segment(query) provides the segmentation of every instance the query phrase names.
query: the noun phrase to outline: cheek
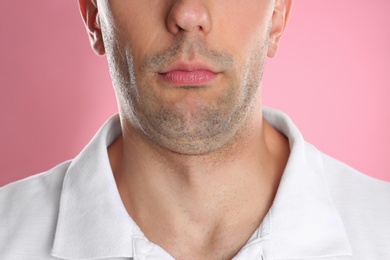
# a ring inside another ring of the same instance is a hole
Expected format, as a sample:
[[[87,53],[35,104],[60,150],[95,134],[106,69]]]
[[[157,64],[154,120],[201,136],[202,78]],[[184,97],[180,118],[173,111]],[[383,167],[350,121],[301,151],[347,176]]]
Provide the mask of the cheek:
[[[228,48],[236,55],[238,59],[247,60],[249,55],[251,55],[253,50],[256,49],[259,44],[267,42],[269,25],[272,17],[272,10],[269,1],[263,1],[253,0],[245,1],[235,0],[239,2],[242,2],[241,5],[237,3],[232,3],[228,1],[231,4],[226,4],[224,10],[220,10],[222,19],[219,19],[216,30],[220,31],[219,35],[223,40],[222,42],[226,43]]]
[[[107,25],[111,30],[111,34],[116,41],[116,44],[122,49],[126,49],[127,52],[130,52],[135,64],[139,64],[136,62],[152,51],[156,51],[156,45],[162,43],[163,38],[161,34],[164,30],[164,21],[163,14],[164,10],[159,6],[163,1],[146,0],[132,1],[120,0],[118,1],[107,1],[106,17]]]

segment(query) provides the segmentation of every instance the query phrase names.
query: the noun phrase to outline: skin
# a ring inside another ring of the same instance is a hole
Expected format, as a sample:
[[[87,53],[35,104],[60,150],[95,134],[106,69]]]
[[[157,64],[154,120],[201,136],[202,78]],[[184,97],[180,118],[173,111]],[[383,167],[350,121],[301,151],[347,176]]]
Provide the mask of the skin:
[[[262,119],[261,106],[261,79],[267,55],[273,57],[286,24],[291,7],[291,0],[249,0],[245,1],[229,0],[79,0],[81,12],[87,28],[93,48],[98,55],[106,55],[119,106],[122,134],[108,149],[112,169],[123,202],[129,214],[139,226],[149,240],[157,244],[177,259],[230,259],[242,248],[259,225],[271,206],[289,154],[288,140]],[[175,62],[201,62],[217,73],[216,79],[198,86],[173,86],[162,79],[161,74]]]

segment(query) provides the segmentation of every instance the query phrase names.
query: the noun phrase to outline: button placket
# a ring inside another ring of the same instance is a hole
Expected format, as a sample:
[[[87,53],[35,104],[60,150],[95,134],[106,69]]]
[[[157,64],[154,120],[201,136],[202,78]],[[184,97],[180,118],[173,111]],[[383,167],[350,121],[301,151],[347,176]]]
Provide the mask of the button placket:
[[[259,242],[253,243],[245,247],[234,257],[233,256],[233,260],[265,260],[265,258],[262,246],[260,243],[260,240]]]
[[[151,242],[144,238],[135,238],[133,244],[133,252],[134,260],[174,260],[174,258],[170,255],[167,252],[157,245]]]
[[[134,260],[146,260],[146,256],[148,255],[148,252],[152,250],[150,243],[150,242],[143,238],[134,238],[133,241],[133,256]]]

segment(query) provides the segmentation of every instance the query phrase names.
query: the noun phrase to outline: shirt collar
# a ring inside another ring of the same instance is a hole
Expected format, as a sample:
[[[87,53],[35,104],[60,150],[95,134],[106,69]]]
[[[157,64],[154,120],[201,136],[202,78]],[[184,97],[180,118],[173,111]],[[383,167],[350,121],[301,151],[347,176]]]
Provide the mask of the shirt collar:
[[[275,110],[263,108],[263,117],[275,128],[288,137],[290,145],[290,155],[272,206],[268,215],[270,219],[270,254],[275,259],[298,259],[331,256],[347,256],[353,253],[341,218],[332,200],[327,186],[326,175],[322,162],[323,155],[311,145],[305,142],[300,132],[287,115]]]
[[[64,259],[97,259],[111,257],[131,257],[133,253],[133,238],[138,236],[142,237],[142,233],[134,222],[128,215],[123,205],[113,176],[108,157],[107,148],[119,135],[121,131],[119,121],[119,116],[115,116],[108,120],[82,152],[73,160],[65,176],[61,197],[59,214],[52,255]]]
[[[120,198],[110,165],[106,148],[120,135],[121,131],[118,114],[107,121],[88,145],[72,162],[65,176],[61,197],[59,214],[52,252],[53,256],[65,259],[101,259],[113,257],[140,257],[148,255],[148,259],[170,259],[169,255],[161,256],[162,250],[157,246],[148,241],[134,221],[129,216]],[[279,259],[302,258],[337,255],[351,255],[351,250],[342,221],[328,193],[320,158],[303,139],[299,131],[287,116],[275,110],[263,108],[263,117],[273,126],[289,138],[291,153],[276,196],[274,202],[261,227],[254,235],[242,251],[249,250],[259,242],[267,241],[268,246],[263,248],[270,259]]]

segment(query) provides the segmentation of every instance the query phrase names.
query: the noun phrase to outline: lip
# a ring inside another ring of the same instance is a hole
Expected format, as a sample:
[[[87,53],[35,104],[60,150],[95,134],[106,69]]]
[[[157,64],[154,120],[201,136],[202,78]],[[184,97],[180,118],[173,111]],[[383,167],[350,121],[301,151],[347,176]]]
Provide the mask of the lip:
[[[186,87],[191,86],[195,86],[204,85],[213,80],[219,73],[209,67],[205,64],[201,63],[186,63],[180,62],[171,65],[166,69],[159,73],[163,80],[175,86],[184,86]]]

